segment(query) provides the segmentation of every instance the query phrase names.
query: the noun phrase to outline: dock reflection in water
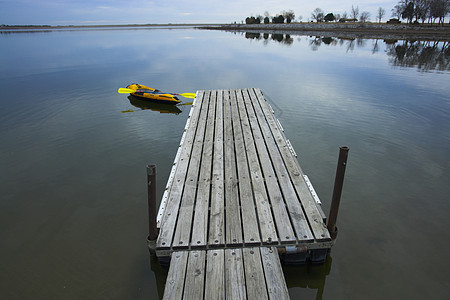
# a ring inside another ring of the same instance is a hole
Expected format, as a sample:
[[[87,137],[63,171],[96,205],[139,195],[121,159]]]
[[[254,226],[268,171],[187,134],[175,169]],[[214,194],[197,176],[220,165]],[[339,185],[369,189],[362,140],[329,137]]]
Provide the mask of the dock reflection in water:
[[[131,105],[140,109],[141,110],[148,110],[157,111],[161,113],[166,113],[177,114],[177,115],[183,112],[179,105],[174,105],[157,103],[148,101],[141,100],[131,95],[128,98],[130,102]],[[130,112],[134,112],[136,110],[125,110],[127,111],[122,111],[122,113]]]
[[[326,277],[330,274],[332,262],[332,258],[329,254],[324,264],[317,265],[309,263],[300,266],[286,265],[283,266],[283,272],[285,277],[286,283],[289,289],[296,288],[302,288],[297,290],[296,289],[296,293],[305,293],[305,297],[310,297],[312,293],[315,293],[315,299],[322,299],[323,293],[324,293]]]

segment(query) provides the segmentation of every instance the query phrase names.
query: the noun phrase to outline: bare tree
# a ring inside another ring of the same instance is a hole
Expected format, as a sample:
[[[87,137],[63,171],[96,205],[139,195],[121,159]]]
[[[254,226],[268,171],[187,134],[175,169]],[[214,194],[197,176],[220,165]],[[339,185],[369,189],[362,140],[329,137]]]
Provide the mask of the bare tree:
[[[392,10],[391,9],[392,15],[393,18],[401,19],[402,14],[403,10],[403,8],[400,4],[397,4],[397,6],[396,4]]]
[[[356,8],[352,5],[351,13],[350,14],[351,18],[356,19],[360,18],[359,17],[359,8],[357,5]]]
[[[317,21],[318,22],[322,22],[324,18],[324,11],[322,9],[318,8],[316,8],[312,13],[311,18]]]
[[[380,7],[378,8],[377,17],[380,24],[381,22],[381,20],[384,16],[386,12],[384,8]]]
[[[360,18],[360,22],[363,23],[364,23],[370,20],[370,13],[366,11],[365,11],[361,13]]]

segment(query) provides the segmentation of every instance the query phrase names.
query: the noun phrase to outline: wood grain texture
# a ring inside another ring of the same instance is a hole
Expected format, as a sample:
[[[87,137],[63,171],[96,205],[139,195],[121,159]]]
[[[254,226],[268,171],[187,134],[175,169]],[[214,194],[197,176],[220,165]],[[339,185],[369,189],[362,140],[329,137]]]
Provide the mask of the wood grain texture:
[[[260,247],[260,252],[266,280],[267,291],[270,299],[278,300],[289,299],[289,293],[286,284],[283,272],[279,258],[277,249],[274,247]]]
[[[225,299],[225,287],[224,264],[225,254],[223,249],[219,250],[209,250],[207,253],[206,279],[205,294],[205,299]]]
[[[244,264],[245,274],[247,295],[248,299],[259,299],[261,300],[268,299],[267,289],[264,274],[264,272],[261,260],[261,256],[259,248],[243,248]]]
[[[226,300],[244,299],[243,300],[247,299],[245,278],[243,258],[242,249],[225,249],[225,284]]]
[[[231,110],[231,106],[230,91],[225,91],[223,104],[224,120],[224,163],[225,197],[225,204],[226,208],[225,217],[225,223],[226,241],[227,245],[242,245],[243,239],[243,234],[241,218],[240,200],[238,190],[238,176],[237,171],[235,149],[233,132]]]
[[[218,90],[215,104],[216,104],[214,129],[213,150],[214,153],[211,180],[211,200],[209,224],[209,244],[216,247],[225,245],[225,210],[224,187],[224,144],[223,103],[223,90]]]
[[[185,278],[185,284],[183,296],[183,299],[202,299],[204,291],[205,283],[205,274],[206,254],[206,250],[200,250],[196,251],[190,251],[188,256],[187,267]]]
[[[163,297],[164,300],[171,300],[182,299],[185,279],[185,275],[187,264],[188,252],[173,252],[172,255],[169,271],[166,281],[166,284]]]

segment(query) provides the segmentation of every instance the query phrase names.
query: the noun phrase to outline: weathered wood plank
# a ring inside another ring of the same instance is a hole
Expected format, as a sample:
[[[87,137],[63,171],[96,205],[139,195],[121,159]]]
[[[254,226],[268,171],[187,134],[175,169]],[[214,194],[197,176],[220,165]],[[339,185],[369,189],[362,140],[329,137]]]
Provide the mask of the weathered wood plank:
[[[203,102],[204,92],[201,91],[197,93],[196,103],[191,117],[189,120],[190,124],[187,130],[184,142],[181,146],[182,148],[179,159],[178,164],[170,190],[163,218],[162,217],[160,232],[157,241],[157,249],[166,249],[171,247],[173,236],[178,215],[178,212],[184,187],[187,171],[189,164],[194,138],[196,131],[198,120]]]
[[[211,187],[211,203],[209,225],[209,245],[214,246],[223,246],[225,243],[225,226],[224,222],[225,220],[224,181],[224,147],[223,145],[224,139],[223,108],[223,91],[219,90],[217,93],[214,135],[214,151]]]
[[[185,183],[184,184],[184,189],[179,210],[178,221],[177,223],[172,246],[179,248],[187,248],[190,243],[194,206],[196,199],[200,164],[201,162],[201,154],[203,150],[205,134],[205,130],[207,121],[207,112],[209,107],[210,91],[206,95],[203,99],[204,102],[202,106],[192,151],[193,154],[191,155]]]
[[[224,261],[225,255],[223,249],[219,250],[208,250],[207,253],[206,279],[205,294],[205,299],[225,299],[225,284],[224,280],[225,276],[224,269]]]
[[[182,299],[185,279],[185,275],[187,264],[188,252],[184,251],[185,252],[176,252],[172,253],[172,256],[168,276],[167,276],[163,299],[170,300],[178,299]]]
[[[225,189],[225,201],[226,209],[225,218],[226,230],[225,228],[226,236],[226,245],[242,245],[242,230],[241,215],[238,191],[238,179],[234,143],[233,131],[231,115],[231,108],[230,91],[225,91],[223,104],[224,124],[224,149],[225,161],[224,165]]]
[[[199,152],[195,154],[201,157],[200,175],[198,182],[198,189],[196,199],[194,218],[192,225],[192,232],[191,245],[194,247],[204,247],[207,241],[208,216],[210,196],[211,180],[211,170],[213,155],[214,121],[215,112],[216,92],[212,91],[208,95],[209,105],[208,110],[202,110],[202,115],[200,118],[205,120],[206,124],[205,134],[203,138],[203,148],[201,153]]]
[[[264,299],[268,299],[266,283],[265,282],[263,267],[261,261],[261,256],[260,252],[258,248],[243,248],[244,265],[245,275],[247,294],[248,299],[258,299],[262,300]]]
[[[277,250],[275,247],[251,247],[253,248],[230,249],[179,251],[173,252],[165,289],[163,299],[225,299],[274,299],[289,299],[289,296]]]
[[[188,257],[184,291],[183,295],[183,299],[201,299],[203,298],[205,279],[206,250],[199,250],[197,251],[190,251]]]
[[[246,300],[246,288],[244,271],[243,256],[241,249],[225,249],[225,289],[226,299],[229,300],[241,299]]]
[[[259,244],[261,240],[257,221],[256,212],[249,172],[246,151],[239,114],[239,110],[237,104],[237,98],[236,91],[232,91],[230,95],[231,105],[232,122],[234,138],[236,158],[239,187],[239,194],[241,206],[243,235],[245,244],[249,245],[252,244]]]
[[[264,138],[261,132],[260,126],[253,108],[252,102],[257,101],[254,94],[249,94],[247,90],[244,93],[245,105],[247,109],[248,118],[250,123],[260,163],[263,176],[273,213],[279,237],[281,243],[290,243],[295,242],[295,236],[284,201],[283,196],[281,193],[277,178],[273,168],[271,158],[267,149],[273,145],[266,145]]]
[[[281,265],[279,258],[277,249],[274,247],[261,247],[260,250],[266,281],[267,288],[269,299],[279,300],[284,299],[289,299],[289,293],[286,284]]]
[[[297,236],[298,240],[305,242],[313,241],[314,237],[310,229],[302,208],[300,201],[291,182],[289,175],[273,135],[271,129],[275,132],[278,133],[278,138],[282,137],[279,127],[274,123],[268,123],[272,120],[267,120],[261,108],[261,104],[258,100],[254,90],[249,93],[255,101],[252,101],[253,107],[262,131],[264,140],[270,155],[270,159],[273,163],[276,175],[279,185],[284,196],[284,200],[288,209],[291,220]],[[269,125],[274,126],[274,128],[270,128]]]
[[[279,150],[282,156],[292,183],[297,193],[305,212],[306,217],[307,217],[314,236],[317,241],[327,241],[331,240],[329,233],[323,221],[320,213],[311,194],[303,177],[303,173],[296,159],[289,150],[283,133],[275,125],[275,118],[273,114],[269,109],[268,105],[265,104],[266,101],[259,89],[255,89],[256,94],[265,116],[269,124]]]
[[[269,244],[278,242],[278,239],[269,201],[266,192],[263,175],[260,168],[258,154],[256,150],[252,133],[244,101],[243,91],[239,91],[237,95],[237,99],[243,133],[246,152],[250,171],[250,175],[253,188],[253,192],[256,205],[260,231],[261,233],[262,242]]]
[[[174,176],[178,166],[178,162],[180,161],[180,157],[182,150],[182,146],[186,138],[186,134],[190,125],[193,114],[195,109],[191,109],[189,112],[180,142],[171,170],[166,186],[165,190],[162,197],[158,212],[157,219],[157,227],[160,228],[162,219],[164,217],[164,213],[166,206],[169,193],[174,180]],[[192,103],[192,108],[197,107],[200,99],[197,92],[195,98]]]

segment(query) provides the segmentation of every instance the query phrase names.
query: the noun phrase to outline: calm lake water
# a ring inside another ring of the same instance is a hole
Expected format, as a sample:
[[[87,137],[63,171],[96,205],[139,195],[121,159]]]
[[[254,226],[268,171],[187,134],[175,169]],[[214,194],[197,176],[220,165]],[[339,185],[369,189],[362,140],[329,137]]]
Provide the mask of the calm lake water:
[[[285,274],[292,299],[447,299],[450,289],[450,159],[450,52],[448,43],[342,39],[301,36],[277,36],[188,29],[128,29],[19,32],[0,33],[0,297],[5,299],[157,299],[162,296],[167,271],[148,255],[147,242],[146,164],[157,163],[158,197],[162,195],[190,107],[181,105],[178,110],[144,106],[115,91],[135,81],[170,92],[194,92],[198,90],[259,87],[270,101],[296,151],[304,172],[309,176],[328,214],[333,185],[339,145],[351,147],[338,221],[339,236],[326,264],[322,266],[285,267]]]

